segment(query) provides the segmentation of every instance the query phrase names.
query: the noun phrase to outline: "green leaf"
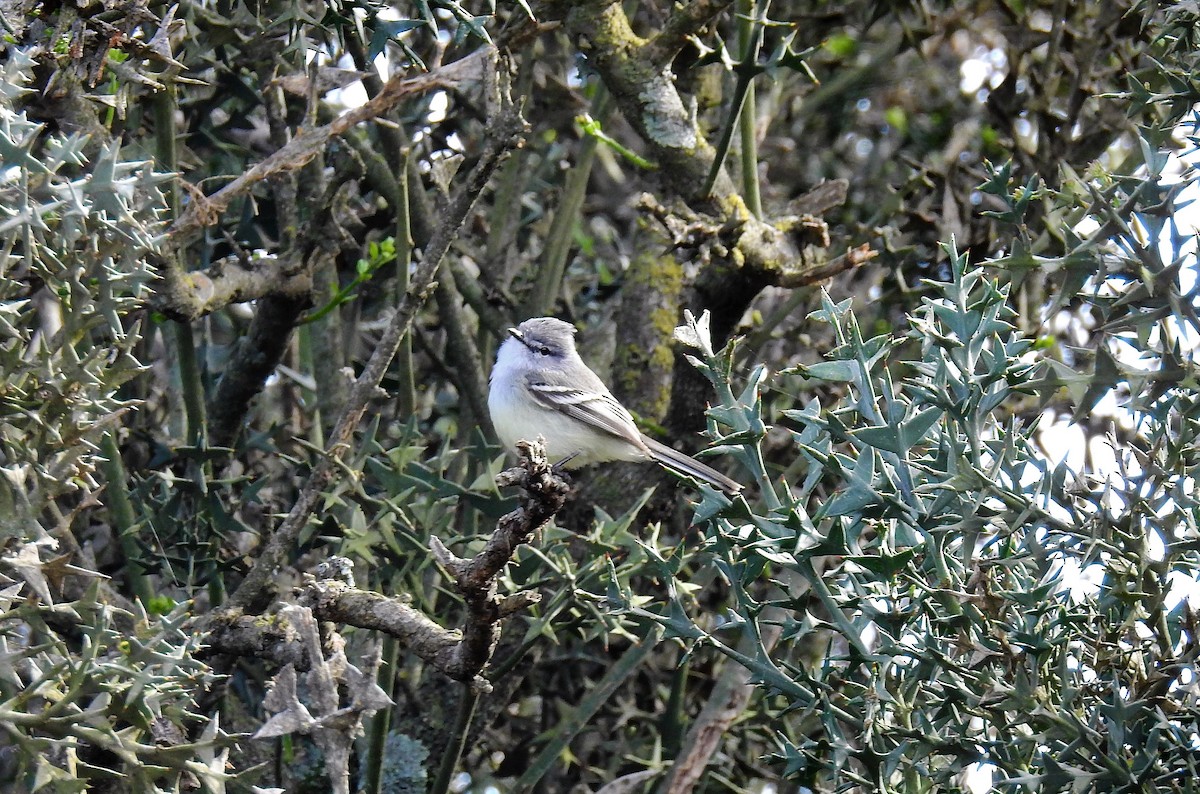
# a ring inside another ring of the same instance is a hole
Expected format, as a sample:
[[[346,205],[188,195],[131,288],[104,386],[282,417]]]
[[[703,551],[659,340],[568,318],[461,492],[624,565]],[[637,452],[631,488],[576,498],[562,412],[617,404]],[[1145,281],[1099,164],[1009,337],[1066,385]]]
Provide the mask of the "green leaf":
[[[832,382],[855,382],[861,374],[861,367],[858,362],[850,360],[836,360],[807,365],[799,365],[786,371],[785,374],[796,373],[814,379]]]
[[[931,407],[923,410],[895,426],[878,426],[852,431],[854,437],[874,448],[902,455],[907,454],[910,449],[924,441],[926,432],[944,415],[940,408]]]

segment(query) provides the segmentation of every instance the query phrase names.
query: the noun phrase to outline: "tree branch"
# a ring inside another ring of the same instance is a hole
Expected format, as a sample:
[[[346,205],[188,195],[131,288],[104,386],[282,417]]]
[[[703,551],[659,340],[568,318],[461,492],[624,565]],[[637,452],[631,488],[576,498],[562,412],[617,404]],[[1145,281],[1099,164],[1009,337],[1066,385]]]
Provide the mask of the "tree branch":
[[[398,75],[389,80],[378,94],[362,105],[347,111],[328,124],[319,127],[303,130],[283,147],[241,175],[209,197],[194,196],[193,204],[170,228],[167,235],[178,243],[203,227],[213,224],[232,200],[248,192],[256,183],[280,173],[293,171],[301,167],[322,151],[330,138],[341,135],[358,124],[375,118],[388,111],[406,97],[435,89],[454,89],[483,81],[485,73],[494,70],[495,49],[482,48],[467,56],[430,73],[403,78]]]
[[[397,638],[407,650],[453,679],[469,683],[478,691],[487,691],[491,685],[481,674],[490,659],[500,632],[501,621],[540,600],[538,593],[523,591],[501,597],[497,593],[497,579],[517,548],[551,520],[563,505],[570,488],[547,461],[542,443],[522,444],[521,466],[502,473],[498,479],[501,485],[517,484],[523,488],[519,508],[502,517],[482,550],[471,560],[455,557],[436,536],[430,539],[431,551],[450,573],[468,608],[461,630],[445,629],[405,600],[355,588],[344,576],[309,577],[297,600],[323,621],[381,631]],[[237,608],[224,610],[207,620],[205,644],[211,652],[261,657],[305,671],[313,663],[312,653],[295,627],[290,626],[284,611],[270,617],[248,616]]]
[[[675,87],[669,65],[658,64],[651,59],[647,42],[634,33],[620,4],[601,0],[587,0],[573,5],[567,19],[570,30],[599,73],[621,112],[649,148],[648,158],[658,165],[658,174],[671,191],[689,202],[705,202],[701,190],[715,155],[714,149],[704,137],[692,110],[687,107]],[[733,189],[728,177],[722,174],[717,193],[728,194]]]
[[[324,456],[316,464],[288,516],[272,534],[241,585],[231,598],[230,606],[257,612],[265,605],[274,573],[294,547],[301,531],[329,483],[333,480],[339,463],[349,450],[351,437],[381,381],[403,338],[410,330],[415,314],[428,298],[442,260],[451,242],[499,163],[510,150],[519,145],[526,125],[506,93],[502,92],[502,105],[489,125],[486,141],[478,161],[445,209],[442,219],[412,276],[410,290],[396,311],[362,372],[354,383],[344,411],[333,431]]]
[[[208,406],[209,430],[210,442],[215,446],[231,446],[237,437],[243,420],[249,409],[251,401],[261,392],[267,380],[283,358],[298,317],[311,302],[308,293],[294,297],[284,294],[269,294],[259,301],[248,331],[238,342],[234,351],[226,365]]]
[[[584,0],[572,6],[567,19],[570,30],[581,43],[627,121],[634,127],[649,149],[665,187],[684,201],[687,207],[660,208],[659,216],[681,248],[686,237],[691,247],[706,246],[710,253],[695,290],[718,301],[716,305],[691,303],[709,308],[720,325],[724,308],[735,321],[755,295],[766,285],[808,283],[836,272],[822,263],[819,271],[826,274],[812,279],[795,271],[810,226],[796,215],[815,214],[806,209],[777,218],[758,219],[747,207],[727,175],[720,170],[709,194],[705,188],[716,154],[675,85],[668,56],[681,41],[730,4],[716,0],[705,0],[676,10],[658,35],[647,41],[635,35],[620,4],[597,0]],[[824,210],[841,203],[845,196],[845,183],[834,181],[814,188],[811,204]],[[848,268],[854,259],[849,257],[838,260]],[[712,282],[717,288],[709,290],[704,282]]]
[[[292,139],[211,196],[205,196],[196,188],[181,182],[191,195],[190,205],[168,230],[167,241],[181,248],[197,231],[215,223],[233,200],[245,194],[263,180],[301,168],[322,152],[330,138],[343,135],[357,125],[386,113],[408,96],[436,89],[454,89],[484,81],[485,75],[495,73],[495,48],[481,48],[472,54],[432,72],[412,77],[395,76],[387,82],[377,94],[362,105],[347,111],[323,126],[303,129]],[[211,273],[200,276],[185,271],[178,263],[178,259],[168,255],[158,258],[160,276],[154,307],[180,319],[193,319],[229,303],[274,294],[265,277],[233,279],[233,283],[225,285]],[[280,287],[290,296],[295,296],[302,282],[290,280]],[[217,302],[224,297],[226,304]]]
[[[448,674],[459,680],[472,680],[489,661],[499,636],[500,620],[506,615],[523,608],[539,599],[535,593],[516,593],[500,601],[496,594],[498,575],[511,558],[517,547],[553,518],[565,502],[570,487],[558,475],[546,459],[541,440],[536,443],[518,442],[522,458],[522,468],[507,470],[498,481],[500,485],[519,484],[523,489],[521,504],[516,510],[502,517],[482,550],[470,560],[457,557],[435,536],[430,539],[431,550],[438,561],[451,574],[467,608],[461,643],[455,648]]]
[[[649,61],[662,67],[668,66],[686,43],[689,37],[696,34],[718,15],[732,4],[732,0],[693,0],[689,2],[676,4],[670,16],[663,25],[662,29],[646,44],[646,56]]]
[[[218,261],[206,269],[187,272],[183,275],[180,284],[185,289],[177,289],[169,296],[165,293],[155,293],[150,300],[150,307],[177,321],[190,322],[232,304],[253,301],[272,295],[296,299],[308,296],[312,288],[311,277],[307,272],[298,272],[294,263],[273,256],[244,261],[240,257],[230,256]]]

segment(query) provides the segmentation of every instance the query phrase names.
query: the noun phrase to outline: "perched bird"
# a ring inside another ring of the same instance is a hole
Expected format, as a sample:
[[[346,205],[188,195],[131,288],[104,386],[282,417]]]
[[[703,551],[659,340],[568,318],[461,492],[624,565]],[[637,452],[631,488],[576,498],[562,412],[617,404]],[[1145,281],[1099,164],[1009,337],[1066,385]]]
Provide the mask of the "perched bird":
[[[490,381],[488,408],[497,433],[506,447],[514,451],[517,440],[544,437],[547,457],[561,466],[572,469],[599,462],[652,460],[671,470],[708,483],[730,494],[741,491],[741,485],[705,464],[641,434],[632,417],[576,352],[573,326],[556,318],[532,318],[509,330],[510,337],[500,345]]]

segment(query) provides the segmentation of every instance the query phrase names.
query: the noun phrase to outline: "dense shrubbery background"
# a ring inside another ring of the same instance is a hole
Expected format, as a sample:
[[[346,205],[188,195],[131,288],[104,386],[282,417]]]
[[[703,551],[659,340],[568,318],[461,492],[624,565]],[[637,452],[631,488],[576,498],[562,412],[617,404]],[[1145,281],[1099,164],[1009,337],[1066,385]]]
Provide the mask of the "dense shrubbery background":
[[[1198,19],[1188,3],[700,3],[529,3],[0,3],[0,787],[16,791],[353,790],[687,791],[836,790],[1189,790],[1197,774],[1196,613],[1189,601],[1200,563],[1196,278],[1187,158],[1194,150]],[[530,461],[519,513],[486,412],[487,369],[508,324],[547,313],[576,322],[584,354],[649,431],[711,456],[748,487],[734,502],[641,465],[581,472],[564,507],[557,481]],[[532,540],[510,555],[488,556],[494,537]]]

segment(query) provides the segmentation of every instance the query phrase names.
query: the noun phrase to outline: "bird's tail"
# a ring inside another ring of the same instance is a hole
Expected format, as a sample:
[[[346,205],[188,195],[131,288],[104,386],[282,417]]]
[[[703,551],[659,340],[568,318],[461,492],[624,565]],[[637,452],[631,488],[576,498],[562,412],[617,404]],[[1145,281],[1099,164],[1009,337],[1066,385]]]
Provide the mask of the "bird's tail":
[[[729,494],[736,494],[742,489],[742,485],[703,463],[683,453],[643,435],[642,440],[655,461],[674,471],[705,482]]]

